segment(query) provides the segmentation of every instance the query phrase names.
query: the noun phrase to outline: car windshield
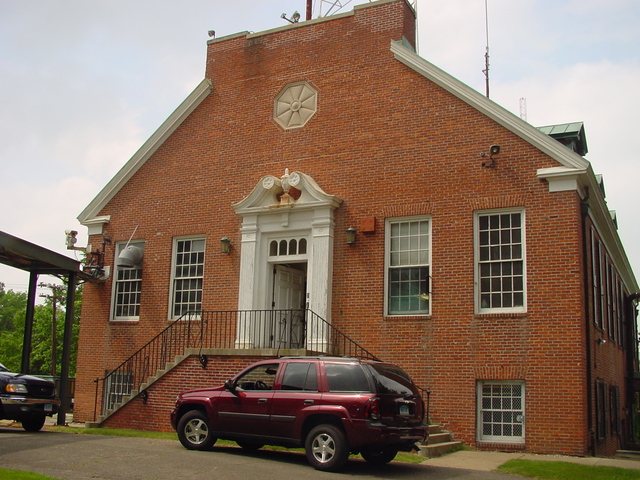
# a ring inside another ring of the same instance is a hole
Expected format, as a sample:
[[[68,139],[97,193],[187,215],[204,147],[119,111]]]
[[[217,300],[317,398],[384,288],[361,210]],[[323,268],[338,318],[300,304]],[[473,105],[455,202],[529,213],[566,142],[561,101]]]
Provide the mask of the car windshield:
[[[381,393],[407,395],[409,394],[418,395],[418,390],[407,373],[397,366],[386,364],[371,364],[368,366],[374,370],[374,379],[377,391]]]
[[[8,372],[11,371],[4,366],[5,365],[0,364],[0,372]]]

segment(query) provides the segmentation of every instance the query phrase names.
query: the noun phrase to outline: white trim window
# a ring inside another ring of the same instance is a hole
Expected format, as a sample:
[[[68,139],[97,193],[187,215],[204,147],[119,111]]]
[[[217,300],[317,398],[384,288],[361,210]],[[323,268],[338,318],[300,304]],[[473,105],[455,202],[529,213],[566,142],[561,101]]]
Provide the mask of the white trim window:
[[[201,237],[191,237],[174,239],[174,245],[172,277],[172,297],[171,314],[172,318],[177,318],[189,312],[200,312],[202,308],[202,298],[204,273],[205,239]]]
[[[525,384],[521,381],[504,381],[491,380],[478,382],[477,391],[478,425],[477,432],[478,442],[484,442],[519,444],[524,443],[525,439]]]
[[[430,272],[431,250],[431,220],[427,217],[405,217],[386,220],[385,234],[386,238],[386,253],[385,257],[386,275],[385,284],[386,292],[385,299],[387,315],[428,315],[430,311]]]
[[[143,272],[141,262],[131,267],[127,267],[119,266],[117,260],[119,256],[128,245],[144,251],[144,242],[122,242],[116,244],[116,252],[115,273],[113,285],[112,319],[115,321],[139,320],[140,308],[140,303],[142,288],[142,278]]]
[[[526,312],[526,276],[524,232],[524,212],[520,209],[476,213],[475,219],[476,241],[476,308],[479,313],[505,312]]]

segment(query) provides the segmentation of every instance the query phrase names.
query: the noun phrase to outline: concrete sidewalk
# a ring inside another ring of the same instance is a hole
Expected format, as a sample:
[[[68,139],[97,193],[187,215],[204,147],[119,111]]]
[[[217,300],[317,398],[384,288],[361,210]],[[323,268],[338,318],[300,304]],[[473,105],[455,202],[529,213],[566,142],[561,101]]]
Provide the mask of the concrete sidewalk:
[[[544,455],[513,453],[491,452],[463,450],[457,452],[425,460],[422,464],[427,465],[483,471],[492,471],[496,469],[501,465],[512,459],[520,459],[542,461],[554,461],[567,462],[595,466],[610,466],[629,469],[635,469],[640,470],[640,460],[610,458],[590,457],[578,457],[554,455]]]

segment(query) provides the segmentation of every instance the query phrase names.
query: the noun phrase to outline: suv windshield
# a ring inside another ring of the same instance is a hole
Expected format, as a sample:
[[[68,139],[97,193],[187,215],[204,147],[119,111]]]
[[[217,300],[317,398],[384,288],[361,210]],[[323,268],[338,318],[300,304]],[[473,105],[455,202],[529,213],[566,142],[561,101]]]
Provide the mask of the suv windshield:
[[[418,395],[418,392],[410,377],[401,369],[393,365],[385,364],[371,364],[368,366],[374,370],[373,375],[378,393],[395,394],[407,395],[408,394]]]

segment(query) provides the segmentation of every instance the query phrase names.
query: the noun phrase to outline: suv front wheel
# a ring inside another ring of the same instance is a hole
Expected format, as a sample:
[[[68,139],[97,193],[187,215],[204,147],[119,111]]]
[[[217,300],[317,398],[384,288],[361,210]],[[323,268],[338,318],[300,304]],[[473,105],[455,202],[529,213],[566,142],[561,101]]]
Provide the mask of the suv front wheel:
[[[311,465],[318,470],[327,471],[338,471],[344,466],[348,459],[349,453],[348,444],[344,433],[338,428],[332,425],[327,424],[323,424],[312,429],[306,439],[305,444],[306,457]]]
[[[177,431],[178,437],[182,445],[186,448],[192,450],[210,450],[218,439],[211,432],[209,421],[206,414],[198,410],[193,410],[186,413],[179,421]]]

